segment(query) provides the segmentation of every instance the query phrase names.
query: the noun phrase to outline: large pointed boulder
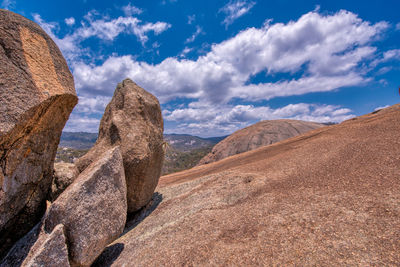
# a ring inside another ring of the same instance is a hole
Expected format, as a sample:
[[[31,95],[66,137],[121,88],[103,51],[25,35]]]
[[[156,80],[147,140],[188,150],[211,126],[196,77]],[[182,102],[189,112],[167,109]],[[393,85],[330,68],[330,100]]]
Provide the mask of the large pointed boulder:
[[[94,161],[105,151],[116,145],[120,146],[123,159],[128,191],[127,195],[128,207],[128,212],[133,212],[139,209],[148,203],[152,196],[159,179],[163,162],[164,155],[163,146],[163,121],[160,106],[157,98],[143,89],[127,78],[124,82],[118,84],[113,97],[106,109],[101,121],[99,131],[99,136],[95,145],[90,151],[75,163],[79,171],[83,171],[90,163]]]
[[[66,243],[66,239],[64,233],[64,227],[61,223],[54,228],[54,229],[46,238],[35,250],[32,256],[27,261],[27,259],[23,262],[22,267],[37,267],[50,266],[65,267],[69,267],[68,249]]]
[[[51,185],[53,172],[52,168],[61,132],[71,112],[77,101],[73,78],[64,58],[56,45],[46,33],[35,23],[10,11],[0,10],[0,160],[0,258],[4,255],[11,245],[30,230],[41,218],[45,210],[45,198]]]
[[[123,230],[126,222],[127,211],[126,190],[126,184],[121,153],[118,146],[98,156],[98,160],[94,162],[83,171],[76,179],[51,205],[45,219],[44,230],[49,233],[54,231],[55,227],[60,224],[64,225],[70,254],[70,260],[73,265],[84,266],[89,266],[100,254],[107,245],[119,237]]]

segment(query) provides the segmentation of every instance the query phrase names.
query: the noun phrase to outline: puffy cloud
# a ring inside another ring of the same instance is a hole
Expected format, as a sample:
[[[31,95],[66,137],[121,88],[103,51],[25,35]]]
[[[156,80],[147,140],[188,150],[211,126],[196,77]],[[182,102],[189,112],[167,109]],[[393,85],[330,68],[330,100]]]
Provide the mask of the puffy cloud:
[[[246,85],[238,87],[232,89],[234,95],[235,95],[239,98],[251,100],[255,101],[259,99],[263,99],[268,100],[275,97],[280,97],[296,95],[301,95],[314,92],[327,92],[342,87],[359,85],[368,81],[369,80],[356,73],[350,73],[348,74],[329,76],[315,76],[305,77],[295,80],[285,81],[281,81],[274,83],[266,83]]]
[[[58,27],[58,23],[45,22],[38,13],[33,15],[35,21],[50,35],[60,48],[68,60],[77,60],[84,52],[88,52],[80,48],[80,43],[90,38],[96,38],[107,41],[112,41],[122,33],[132,34],[136,36],[143,46],[148,40],[148,35],[151,31],[157,36],[171,27],[171,25],[165,22],[160,22],[152,23],[150,22],[144,23],[136,17],[126,16],[128,17],[120,17],[113,19],[106,17],[99,17],[96,11],[91,11],[85,16],[85,20],[81,21],[81,26],[75,30],[72,34],[68,34],[61,38],[57,37],[56,34]],[[64,21],[68,24],[72,18],[69,18]]]
[[[75,18],[73,17],[69,17],[71,18],[67,18],[64,20],[67,25],[70,26],[74,25],[75,23]]]
[[[131,55],[118,56],[112,54],[99,65],[76,59],[71,63],[77,89],[81,100],[68,127],[73,128],[86,120],[87,129],[97,122],[92,117],[101,113],[112,94],[117,83],[128,77],[158,97],[167,109],[163,112],[166,122],[175,122],[173,131],[202,135],[206,132],[210,135],[226,134],[260,120],[286,118],[326,122],[337,122],[353,117],[351,110],[335,106],[304,103],[288,105],[284,107],[273,109],[267,106],[259,106],[261,102],[277,97],[283,97],[318,92],[332,91],[344,87],[361,85],[370,81],[369,71],[381,62],[399,57],[397,49],[383,52],[377,50],[373,43],[378,40],[389,26],[387,22],[370,23],[359,18],[356,14],[343,10],[334,14],[323,15],[316,10],[301,16],[298,20],[285,23],[274,23],[267,21],[261,28],[247,28],[228,40],[212,45],[208,53],[193,60],[182,58],[192,50],[188,47],[183,50],[179,57],[170,57],[157,64],[151,64],[137,60]],[[122,32],[134,33],[143,42],[147,41],[147,33],[151,31],[158,35],[171,26],[162,22],[152,23],[143,23],[135,17],[120,17],[116,19],[96,18],[96,14],[89,14],[83,24],[72,34],[58,40],[54,33],[57,28],[56,24],[41,22],[44,29],[52,34],[56,41],[62,44],[61,49],[72,49],[80,44],[80,40],[92,37],[108,40],[112,40]],[[185,98],[185,106],[171,108],[168,101]],[[84,116],[80,121],[78,115],[89,112],[90,117]],[[238,98],[243,105],[233,105]],[[256,75],[259,82],[252,82]]]
[[[393,59],[400,59],[400,49],[395,49],[387,51],[383,54],[383,61],[387,61]]]
[[[92,65],[81,62],[73,65],[77,86],[84,91],[95,91],[99,94],[110,95],[116,83],[128,76],[165,102],[175,98],[193,98],[208,102],[226,103],[235,98],[251,101],[266,100],[280,96],[300,95],[315,92],[323,92],[335,90],[342,87],[359,85],[369,81],[362,66],[373,60],[376,55],[376,47],[370,46],[389,25],[385,22],[372,24],[362,20],[355,14],[345,11],[325,16],[313,11],[302,16],[296,21],[291,21],[285,24],[267,22],[262,28],[250,28],[223,42],[212,46],[211,51],[195,60],[168,58],[156,65],[138,61],[131,56],[111,56],[101,65]],[[285,73],[298,78],[284,79],[275,82],[251,83],[252,77],[265,73],[267,79],[276,74]]]
[[[95,115],[93,114],[102,115],[104,112],[105,108],[110,101],[112,97],[98,96],[92,97],[80,96],[78,105],[75,107],[74,112],[77,113],[90,114]]]
[[[400,49],[392,49],[394,50],[389,50],[382,53],[380,57],[376,58],[371,64],[371,66],[375,66],[374,67],[381,63],[384,63],[391,60],[400,60]]]
[[[82,23],[82,27],[77,30],[73,35],[78,40],[83,40],[87,39],[91,37],[95,37],[101,39],[111,41],[115,39],[119,34],[123,33],[127,33],[134,34],[143,44],[148,41],[147,33],[152,31],[157,35],[161,33],[171,27],[171,25],[167,23],[163,22],[149,23],[141,24],[141,20],[134,17],[119,17],[115,19],[110,20],[106,18],[95,18],[93,14],[88,14],[90,15],[86,16],[87,22]]]
[[[395,27],[397,29],[395,30],[400,30],[400,23],[397,23]]]
[[[320,122],[340,122],[354,117],[351,110],[349,109],[331,105],[322,105],[301,103],[297,104],[290,104],[281,108],[273,109],[267,106],[240,105],[232,106],[228,105],[215,107],[211,105],[202,105],[197,103],[187,108],[170,111],[169,110],[164,113],[165,120],[172,121],[181,122],[180,126],[173,131],[197,135],[207,133],[211,136],[229,134],[239,129],[261,120],[285,119],[293,119]]]
[[[74,113],[72,113],[64,129],[63,128],[64,131],[73,132],[86,132],[97,133],[99,128],[100,119],[89,117],[85,115],[81,115]]]
[[[255,2],[251,1],[241,0],[230,0],[224,7],[220,9],[220,13],[221,12],[225,13],[226,16],[223,22],[224,23],[226,27],[233,23],[235,20],[249,12],[251,8],[255,5]]]

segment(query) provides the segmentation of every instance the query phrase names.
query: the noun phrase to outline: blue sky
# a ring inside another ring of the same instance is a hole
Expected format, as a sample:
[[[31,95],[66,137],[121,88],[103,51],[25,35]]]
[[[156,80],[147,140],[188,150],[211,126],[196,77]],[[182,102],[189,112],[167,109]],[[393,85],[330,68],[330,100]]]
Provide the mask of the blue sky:
[[[110,100],[117,83],[128,77],[158,97],[162,106],[166,133],[184,133],[207,137],[225,135],[261,120],[287,118],[324,122],[338,122],[373,111],[377,108],[399,103],[400,68],[400,0],[347,1],[229,0],[206,0],[200,1],[178,0],[133,0],[129,1],[73,0],[68,1],[30,0],[0,0],[1,7],[18,13],[40,24],[59,46],[65,57],[74,76],[79,103],[71,115],[65,130],[97,132],[99,122],[105,107]]]

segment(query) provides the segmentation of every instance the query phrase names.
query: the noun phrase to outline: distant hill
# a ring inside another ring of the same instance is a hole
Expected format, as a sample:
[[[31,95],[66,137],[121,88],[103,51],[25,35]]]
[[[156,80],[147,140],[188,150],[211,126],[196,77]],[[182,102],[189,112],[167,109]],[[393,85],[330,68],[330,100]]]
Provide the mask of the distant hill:
[[[165,174],[176,172],[190,168],[196,165],[200,160],[202,158],[209,153],[214,145],[225,138],[227,136],[219,137],[204,138],[183,134],[165,134],[164,138],[168,145],[166,151],[165,159],[162,173]],[[65,162],[74,162],[75,159],[82,156],[95,144],[97,137],[97,133],[77,132],[63,132],[61,138],[56,158],[56,162],[64,161]]]
[[[322,124],[297,120],[265,120],[237,131],[214,146],[210,153],[200,160],[199,165],[206,164],[220,160],[233,155],[253,150],[261,146],[272,144],[284,140],[324,126],[326,125]]]
[[[59,146],[62,147],[77,149],[81,150],[82,149],[89,149],[93,146],[97,139],[98,134],[97,133],[77,132],[62,132],[62,133]]]

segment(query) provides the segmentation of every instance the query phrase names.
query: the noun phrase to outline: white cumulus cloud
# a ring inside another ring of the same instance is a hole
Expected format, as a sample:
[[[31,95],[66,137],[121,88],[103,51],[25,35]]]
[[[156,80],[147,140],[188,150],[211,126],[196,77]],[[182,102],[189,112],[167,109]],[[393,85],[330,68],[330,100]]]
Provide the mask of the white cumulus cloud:
[[[174,121],[182,123],[174,131],[190,134],[199,135],[206,133],[210,135],[225,135],[259,121],[262,120],[287,119],[292,119],[319,122],[323,123],[330,122],[340,122],[354,117],[350,109],[332,105],[323,105],[301,103],[297,104],[290,104],[281,108],[273,109],[267,106],[239,105],[234,106],[228,105],[220,106],[216,107],[211,105],[199,105],[195,104],[183,109],[176,109],[172,111],[167,110],[164,114],[165,121]]]
[[[97,133],[99,128],[100,119],[95,118],[86,116],[87,115],[78,115],[74,113],[72,113],[64,129],[62,130],[69,132],[86,132]]]
[[[81,26],[72,33],[68,34],[61,38],[56,35],[58,26],[57,23],[49,22],[44,21],[39,14],[33,14],[34,19],[52,38],[60,48],[68,60],[73,60],[80,57],[86,50],[79,47],[84,40],[91,38],[96,38],[107,41],[113,41],[118,36],[123,33],[135,35],[142,44],[143,46],[149,39],[148,35],[151,31],[154,35],[158,35],[170,28],[171,24],[164,22],[148,22],[144,23],[138,18],[129,16],[113,18],[99,16],[96,11],[91,11],[85,16],[85,20],[81,21]]]
[[[196,98],[202,101],[226,103],[235,98],[251,101],[266,100],[280,96],[300,95],[315,92],[323,92],[335,90],[342,87],[360,85],[369,81],[361,65],[373,60],[376,55],[376,48],[370,44],[389,26],[384,22],[373,24],[362,20],[355,14],[345,11],[325,16],[314,11],[306,14],[297,20],[286,23],[267,24],[260,28],[250,28],[223,42],[212,46],[211,51],[195,60],[168,58],[158,64],[150,64],[135,60],[134,56],[111,56],[100,65],[93,65],[80,62],[72,65],[78,89],[95,91],[99,94],[110,95],[115,85],[124,78],[129,77],[148,90],[152,92],[165,102],[175,98]],[[266,77],[280,73],[297,74],[297,78],[284,79],[274,82],[251,83],[252,77],[264,72]]]
[[[99,64],[85,62],[78,57],[71,61],[71,66],[75,79],[76,86],[81,100],[76,113],[100,114],[115,88],[117,83],[128,77],[158,97],[163,106],[168,107],[164,111],[164,120],[178,123],[174,131],[196,134],[207,132],[211,135],[226,134],[262,119],[290,118],[323,122],[337,122],[353,117],[352,111],[343,107],[319,104],[305,103],[293,104],[274,109],[260,104],[274,98],[337,90],[344,87],[362,85],[371,81],[370,70],[382,62],[400,57],[398,50],[381,51],[373,44],[378,41],[390,25],[386,22],[371,23],[363,20],[353,13],[343,10],[333,14],[321,14],[317,9],[303,15],[299,19],[283,23],[268,21],[260,28],[249,28],[222,42],[213,44],[207,53],[192,60],[183,57],[192,50],[186,47],[179,56],[167,58],[156,64],[139,61],[132,55],[111,55]],[[90,13],[84,22],[73,34],[58,38],[55,34],[58,25],[42,22],[40,17],[35,18],[61,45],[63,52],[79,47],[81,40],[93,37],[108,40],[112,40],[121,33],[132,33],[142,42],[146,42],[148,33],[160,34],[171,26],[164,22],[144,23],[135,17],[103,18]],[[182,107],[175,106],[169,107],[169,101],[178,99],[186,99],[186,104]],[[91,117],[83,117],[90,122],[95,123]],[[257,75],[257,82],[252,82]]]

